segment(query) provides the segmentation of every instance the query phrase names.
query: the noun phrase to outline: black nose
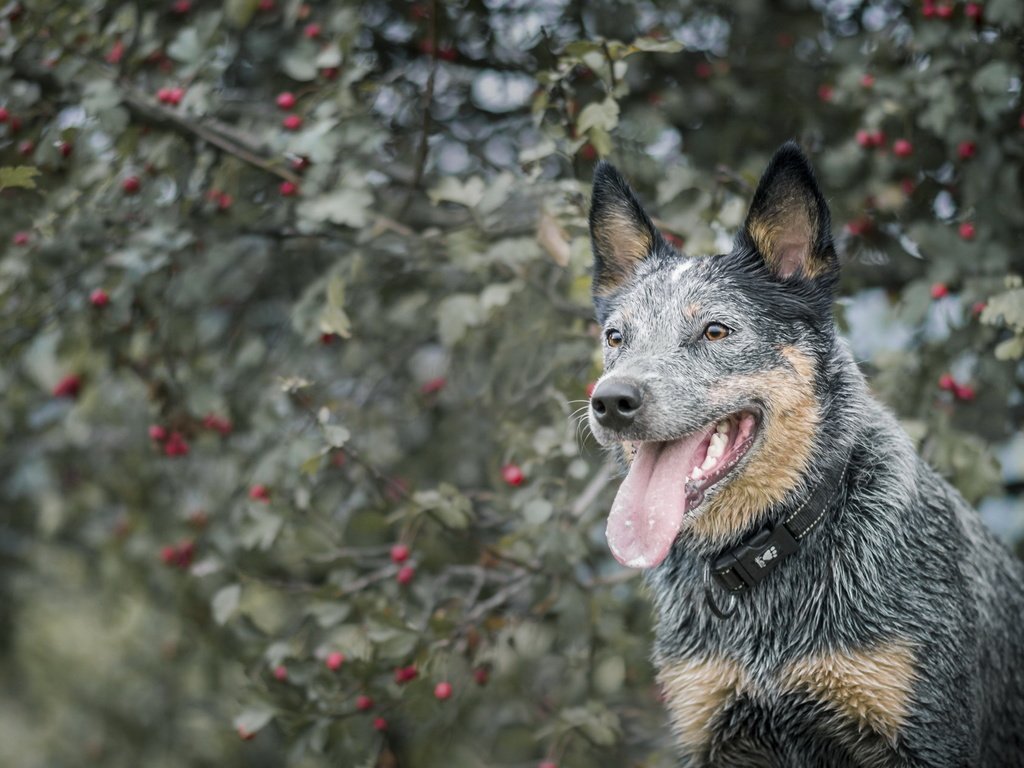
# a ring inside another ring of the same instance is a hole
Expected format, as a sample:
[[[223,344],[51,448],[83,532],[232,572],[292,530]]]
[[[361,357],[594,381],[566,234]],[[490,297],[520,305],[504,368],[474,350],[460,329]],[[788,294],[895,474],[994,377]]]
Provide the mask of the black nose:
[[[621,430],[631,426],[642,405],[642,393],[636,383],[628,379],[610,378],[602,382],[594,391],[591,398],[591,407],[599,424],[610,429]]]

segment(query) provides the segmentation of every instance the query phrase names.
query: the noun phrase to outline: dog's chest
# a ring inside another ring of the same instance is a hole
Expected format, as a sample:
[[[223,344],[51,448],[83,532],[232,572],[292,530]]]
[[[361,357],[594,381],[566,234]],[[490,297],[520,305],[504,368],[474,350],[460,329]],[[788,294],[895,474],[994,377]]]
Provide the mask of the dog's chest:
[[[909,709],[914,680],[914,657],[909,645],[897,639],[857,649],[829,651],[798,657],[771,669],[756,669],[723,655],[708,654],[665,662],[659,668],[659,678],[675,733],[685,754],[708,757],[719,741],[759,738],[759,734],[769,733],[783,743],[787,734],[778,732],[780,727],[806,739],[807,733],[836,734],[874,734],[877,745],[895,744]],[[772,744],[760,744],[762,749],[771,750]]]

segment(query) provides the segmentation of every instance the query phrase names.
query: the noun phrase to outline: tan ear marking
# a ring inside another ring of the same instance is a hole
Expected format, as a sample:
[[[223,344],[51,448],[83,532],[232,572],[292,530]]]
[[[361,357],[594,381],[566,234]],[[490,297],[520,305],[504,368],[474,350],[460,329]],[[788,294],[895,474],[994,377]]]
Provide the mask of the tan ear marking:
[[[811,200],[800,194],[790,194],[780,204],[776,212],[752,216],[747,225],[747,230],[755,246],[776,272],[786,278],[799,270],[807,277],[815,277],[820,270],[816,259],[812,259],[812,252],[818,233],[817,217],[813,210]]]
[[[625,211],[616,207],[603,212],[595,224],[593,235],[597,246],[606,255],[597,290],[598,295],[606,295],[616,289],[632,272],[638,263],[649,255],[654,244],[650,232],[638,224],[635,218]]]

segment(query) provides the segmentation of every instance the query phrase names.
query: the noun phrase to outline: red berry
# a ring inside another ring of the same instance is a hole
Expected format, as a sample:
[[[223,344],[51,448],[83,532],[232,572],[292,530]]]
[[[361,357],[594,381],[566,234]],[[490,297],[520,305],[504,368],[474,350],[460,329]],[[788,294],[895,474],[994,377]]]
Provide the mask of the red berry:
[[[905,178],[900,181],[900,187],[904,194],[908,196],[912,195],[916,188],[916,181],[910,178]]]
[[[444,701],[451,697],[453,690],[452,685],[448,682],[438,682],[434,689],[434,695],[437,700]]]
[[[597,156],[597,149],[589,142],[583,145],[582,145],[579,151],[580,157],[587,162],[595,160]]]
[[[176,547],[170,545],[166,545],[160,548],[160,560],[166,565],[171,566],[176,563],[177,555]]]
[[[258,6],[258,10],[265,12],[269,12],[275,9],[274,0],[260,0]]]
[[[284,682],[288,679],[288,672],[286,667],[282,665],[277,665],[273,671],[273,675],[276,680]]]
[[[969,2],[965,4],[964,12],[966,17],[975,20],[981,20],[983,9],[981,3]]]
[[[972,314],[976,316],[980,315],[985,309],[988,304],[984,301],[978,301],[973,304],[971,310]]]
[[[485,667],[478,667],[472,671],[474,680],[479,686],[483,686],[487,684],[489,680],[489,670]]]
[[[380,732],[386,731],[388,727],[387,721],[382,717],[378,717],[374,719],[373,724],[374,729]]]
[[[941,390],[948,391],[953,391],[957,385],[952,375],[948,373],[944,373],[939,377],[938,386]]]
[[[863,148],[870,148],[874,146],[871,133],[866,130],[863,129],[856,131],[855,136],[856,143]]]
[[[958,144],[957,150],[958,158],[966,160],[975,156],[977,147],[975,142],[971,141],[964,141]]]
[[[934,283],[930,289],[930,295],[932,299],[940,299],[946,297],[949,293],[949,289],[947,285],[943,283]]]
[[[446,377],[436,377],[424,382],[420,387],[420,393],[426,395],[437,393],[445,387],[446,383]]]
[[[702,61],[697,63],[695,67],[695,72],[698,78],[703,79],[709,79],[713,73],[713,69],[710,63]]]
[[[234,201],[232,196],[226,193],[221,193],[216,200],[218,210],[223,212],[229,210],[232,206]]]
[[[398,571],[396,577],[399,584],[404,585],[410,584],[415,575],[415,569],[411,566],[406,565],[401,567]]]
[[[80,392],[82,383],[81,377],[75,374],[71,374],[61,379],[55,386],[52,391],[53,397],[77,398]]]
[[[164,454],[169,457],[180,456],[184,456],[188,454],[190,449],[188,444],[181,432],[172,431],[164,444]]]
[[[97,288],[90,293],[90,302],[94,308],[103,308],[109,304],[109,296],[105,290],[101,288]]]
[[[305,170],[310,166],[311,162],[308,157],[302,156],[296,156],[291,158],[290,163],[292,169],[298,172],[301,172]]]
[[[266,502],[269,502],[270,498],[270,490],[266,485],[258,484],[251,487],[248,494],[250,499]]]
[[[117,40],[105,56],[106,62],[113,65],[119,64],[125,54],[125,45],[119,40]]]
[[[191,0],[176,0],[172,3],[171,8],[172,12],[181,15],[189,13],[191,9]]]
[[[1020,117],[1019,118],[1018,124],[1020,128],[1024,129],[1024,113],[1021,113]],[[12,123],[13,125],[13,120]]]
[[[285,181],[280,184],[279,189],[281,195],[287,197],[296,195],[298,193],[299,189],[298,185],[290,181]]]
[[[972,401],[976,396],[976,391],[971,385],[957,385],[954,390],[954,394],[957,399],[963,401]]]
[[[930,18],[935,15],[936,11],[934,4],[931,0],[925,0],[922,7],[922,15],[926,18]]]
[[[558,768],[557,764],[552,761],[545,760],[538,764],[538,768]]]
[[[122,181],[122,189],[127,194],[135,194],[141,189],[141,182],[139,178],[135,176],[129,176]]]
[[[207,414],[203,420],[203,426],[207,429],[218,432],[222,435],[227,435],[232,432],[233,426],[230,420],[218,416],[214,414]]]
[[[862,216],[849,222],[845,225],[845,229],[851,236],[862,236],[869,232],[872,228],[872,220],[867,216]]]
[[[885,134],[881,130],[877,130],[870,133],[869,135],[872,146],[877,148],[884,146],[886,138]]]
[[[503,480],[509,485],[514,486],[521,486],[525,478],[523,471],[518,465],[511,463],[502,467],[501,472]]]
[[[283,119],[282,124],[284,128],[290,131],[296,131],[300,129],[303,123],[302,117],[294,114],[290,114]]]
[[[148,434],[151,440],[158,442],[164,442],[168,437],[168,432],[166,428],[160,425],[151,425],[148,429]]]
[[[17,149],[18,153],[24,156],[29,156],[35,151],[35,143],[31,140],[24,140],[18,144]],[[15,129],[14,127],[15,123],[12,119],[12,133]]]
[[[394,672],[394,678],[395,682],[400,684],[412,681],[418,677],[418,671],[414,665],[410,665],[405,667],[396,668]]]
[[[325,67],[320,70],[320,74],[325,80],[332,81],[336,79],[340,71],[338,67]]]
[[[873,75],[865,73],[861,78],[861,85],[866,88],[871,88],[875,83],[875,78]]]
[[[8,109],[0,106],[0,124],[6,123],[8,121],[10,114]]]
[[[953,16],[954,10],[952,5],[943,4],[936,7],[935,12],[938,17],[942,19],[949,19]]]
[[[157,90],[156,97],[159,103],[168,103],[169,99],[169,88],[161,88]]]
[[[61,142],[58,143],[57,147],[58,151],[64,158],[68,158],[73,152],[73,145],[67,142]]]
[[[19,231],[14,234],[12,238],[12,244],[20,246],[28,245],[30,241],[30,234],[25,231]]]
[[[449,44],[445,43],[440,46],[437,53],[438,58],[447,61],[455,61],[457,57],[457,51]]]
[[[173,106],[179,105],[183,98],[185,92],[183,88],[179,87],[168,88],[166,96],[167,103]]]
[[[320,36],[322,29],[318,23],[311,23],[306,25],[303,31],[304,36],[310,39],[314,39]]]
[[[392,561],[397,564],[401,564],[408,560],[410,553],[410,548],[404,544],[394,544],[390,550],[390,556]]]
[[[276,103],[279,108],[283,110],[291,110],[297,102],[296,96],[290,92],[281,92],[276,99]]]
[[[250,741],[255,737],[255,733],[248,732],[243,726],[238,726],[237,731],[240,738],[245,741]]]
[[[178,544],[176,548],[176,565],[184,570],[189,567],[193,561],[195,552],[195,543],[190,539],[186,539]]]
[[[343,653],[336,651],[330,653],[326,658],[325,664],[329,670],[336,671],[341,667],[346,658]]]
[[[817,90],[818,99],[824,102],[831,102],[834,95],[834,90],[833,86],[826,84],[821,84]]]
[[[336,337],[335,333],[325,332],[320,334],[320,341],[322,345],[327,346],[331,345],[334,341]]]
[[[976,225],[972,222],[966,221],[959,224],[959,234],[962,239],[968,241],[974,239],[976,232]]]
[[[899,157],[909,157],[913,152],[913,145],[909,140],[903,139],[898,139],[893,142],[892,148],[893,154]]]
[[[366,695],[359,695],[356,700],[355,706],[358,711],[367,711],[373,708],[374,702],[372,698]]]

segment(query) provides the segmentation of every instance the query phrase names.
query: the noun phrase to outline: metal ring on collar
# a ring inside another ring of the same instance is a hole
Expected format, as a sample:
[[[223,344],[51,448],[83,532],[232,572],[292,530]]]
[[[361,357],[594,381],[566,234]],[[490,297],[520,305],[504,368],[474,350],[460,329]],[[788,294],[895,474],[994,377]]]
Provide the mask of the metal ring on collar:
[[[727,619],[735,613],[736,607],[736,596],[732,594],[728,594],[729,600],[727,610],[723,611],[719,606],[713,594],[714,587],[712,583],[710,572],[710,564],[705,561],[704,568],[704,590],[706,602],[709,607],[715,616],[720,619]]]

